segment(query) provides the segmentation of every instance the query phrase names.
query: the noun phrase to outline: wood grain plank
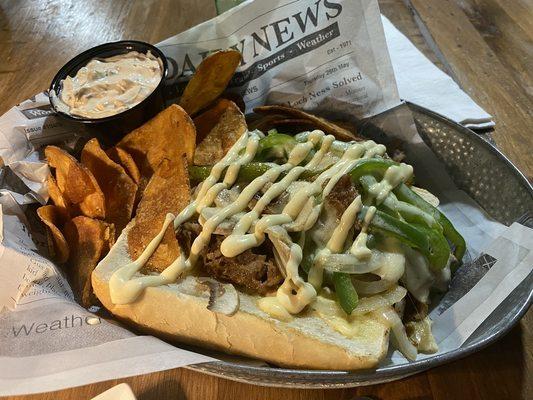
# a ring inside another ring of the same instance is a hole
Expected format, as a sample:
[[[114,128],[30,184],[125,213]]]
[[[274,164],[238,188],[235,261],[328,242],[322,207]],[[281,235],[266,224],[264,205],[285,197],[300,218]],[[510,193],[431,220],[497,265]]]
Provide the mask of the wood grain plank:
[[[411,4],[431,33],[436,43],[449,63],[462,88],[468,93],[484,108],[493,115],[497,125],[494,138],[501,150],[529,177],[533,177],[533,159],[530,155],[533,144],[533,138],[528,129],[533,115],[532,101],[498,58],[458,5],[452,0],[433,1],[419,0],[411,0]]]
[[[505,67],[510,71],[522,90],[529,96],[533,96],[533,11],[533,3],[530,3],[529,13],[519,2],[496,0],[456,0],[458,4],[495,54]]]
[[[405,35],[406,35],[417,48],[420,51],[433,63],[443,71],[447,72],[443,64],[430,47],[422,34],[413,18],[411,10],[399,0],[380,0],[379,3],[381,13],[387,17],[393,24],[397,28]]]
[[[86,1],[67,0],[63,1],[47,0],[30,1],[26,0],[9,0],[1,2],[0,11],[0,115],[15,104],[32,96],[48,87],[52,78],[61,66],[74,56],[84,50],[102,43],[124,39],[135,39],[155,43],[208,19],[216,14],[213,0],[182,1],[176,0],[145,0],[138,2],[123,0],[108,1],[104,0]]]
[[[528,392],[531,388],[528,379],[526,361],[523,352],[518,350],[525,345],[525,338],[521,326],[517,326],[503,339],[482,352],[473,354],[460,362],[455,362],[433,370],[428,371],[428,379],[431,385],[436,400],[458,399],[462,398],[469,399],[528,399]]]

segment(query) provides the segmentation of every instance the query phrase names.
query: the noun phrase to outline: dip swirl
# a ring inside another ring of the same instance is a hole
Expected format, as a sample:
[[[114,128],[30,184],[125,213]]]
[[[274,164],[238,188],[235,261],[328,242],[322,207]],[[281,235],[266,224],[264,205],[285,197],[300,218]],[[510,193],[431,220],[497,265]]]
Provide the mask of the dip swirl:
[[[162,78],[163,69],[161,60],[149,51],[145,54],[134,51],[128,53],[102,59],[95,58],[79,70],[73,78],[69,76],[60,82],[62,87],[58,97],[54,96],[56,101],[56,106],[59,110],[74,116],[97,119],[112,116],[131,108],[138,104],[151,94],[158,85]]]

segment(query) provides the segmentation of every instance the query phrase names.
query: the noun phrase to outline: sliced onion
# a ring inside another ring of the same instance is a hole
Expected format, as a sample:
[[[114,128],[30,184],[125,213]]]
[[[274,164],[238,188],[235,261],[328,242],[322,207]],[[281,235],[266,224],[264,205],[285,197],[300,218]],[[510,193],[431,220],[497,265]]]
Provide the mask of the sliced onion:
[[[386,307],[391,306],[399,302],[404,298],[407,293],[406,289],[400,286],[396,286],[391,289],[379,295],[368,297],[361,298],[356,308],[352,311],[351,315],[359,315],[364,314]]]
[[[380,269],[387,264],[390,254],[376,250],[372,250],[371,257],[367,260],[360,260],[355,256],[351,254],[332,254],[324,257],[320,261],[324,269],[334,272],[342,272],[350,274],[363,274],[373,272]],[[388,280],[393,280],[392,278]]]
[[[405,269],[405,258],[401,255],[395,255],[397,260],[390,262],[385,263],[378,269],[372,272],[381,277],[381,279],[394,282],[398,282],[404,273]],[[390,253],[387,257],[393,256]]]
[[[383,309],[381,313],[382,317],[390,324],[392,333],[392,340],[394,344],[397,348],[407,359],[412,361],[416,360],[417,354],[417,350],[415,346],[411,343],[408,337],[404,326],[400,318],[396,312],[392,308],[388,307]]]
[[[353,284],[358,294],[363,295],[369,296],[370,295],[374,295],[386,291],[398,283],[395,281],[390,281],[381,279],[376,281],[365,281],[354,279],[352,279]]]
[[[401,253],[387,252],[382,253],[383,261],[380,267],[371,273],[378,276],[382,279],[375,281],[366,281],[358,279],[352,279],[354,286],[358,293],[365,295],[370,295],[380,293],[390,288],[397,283],[404,273],[405,269],[405,258]]]
[[[407,267],[403,276],[402,277],[402,283],[417,300],[421,302],[426,303],[428,300],[430,289],[434,281],[434,277],[430,270],[428,260],[419,251],[406,247],[404,250],[407,261]]]
[[[284,278],[287,276],[286,267],[290,257],[290,248],[293,243],[290,237],[285,229],[279,226],[275,226],[267,228],[266,232],[269,238],[273,245],[273,252],[276,263],[278,267]]]
[[[309,216],[313,210],[314,201],[311,196],[307,201],[295,220],[292,222],[284,225],[285,229],[291,232],[299,232],[305,230],[307,220]]]

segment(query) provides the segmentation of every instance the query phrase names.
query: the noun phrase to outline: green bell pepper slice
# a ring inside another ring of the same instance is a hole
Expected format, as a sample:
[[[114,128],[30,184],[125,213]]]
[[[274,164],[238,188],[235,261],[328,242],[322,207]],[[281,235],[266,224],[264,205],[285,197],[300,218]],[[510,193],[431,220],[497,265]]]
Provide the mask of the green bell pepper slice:
[[[328,273],[328,271],[323,271],[324,275],[324,282],[333,286],[337,295],[338,300],[341,307],[348,315],[354,310],[358,303],[358,295],[349,274],[337,272],[333,273]],[[306,237],[303,249],[303,257],[300,266],[305,273],[308,274],[314,262],[315,244],[310,238]]]
[[[351,276],[345,273],[335,272],[332,279],[340,306],[349,316],[356,307],[358,303],[358,295],[356,290],[351,280]]]
[[[430,229],[422,226],[410,224],[393,217],[377,209],[369,225],[369,232],[395,237],[403,243],[418,250],[427,257],[431,267],[435,270],[439,270],[443,268],[448,264],[450,253],[450,247],[444,235],[434,229]],[[364,206],[361,215],[361,219],[367,213],[368,207]]]
[[[393,190],[398,199],[407,203],[409,203],[419,208],[425,212],[433,216],[434,219],[442,226],[444,235],[455,247],[453,254],[457,261],[457,264],[460,264],[465,253],[466,249],[466,243],[464,239],[444,214],[427,202],[406,185],[401,183],[398,187]]]
[[[268,135],[260,139],[256,155],[253,161],[269,161],[281,159],[286,159],[291,151],[297,143],[296,139],[292,136],[285,134],[279,133],[276,131],[270,131]]]
[[[441,226],[445,237],[453,244],[455,249],[453,253],[458,263],[460,263],[466,250],[466,244],[464,239],[454,227],[452,223],[437,209],[423,199],[408,187],[406,184],[402,183],[396,187],[393,191],[398,200],[412,205],[420,209],[433,217]],[[349,174],[354,182],[359,182],[361,177],[368,175],[378,178],[382,177],[388,168],[399,164],[392,160],[376,158],[371,158],[362,160],[357,163]]]
[[[423,226],[426,226],[431,229],[435,229],[442,233],[443,229],[433,216],[433,213],[428,213],[421,209],[409,203],[398,200],[392,192],[377,208],[396,218],[400,217],[407,222]],[[369,192],[371,186],[377,183],[376,177],[369,175],[364,175],[359,180],[363,189],[367,192]]]

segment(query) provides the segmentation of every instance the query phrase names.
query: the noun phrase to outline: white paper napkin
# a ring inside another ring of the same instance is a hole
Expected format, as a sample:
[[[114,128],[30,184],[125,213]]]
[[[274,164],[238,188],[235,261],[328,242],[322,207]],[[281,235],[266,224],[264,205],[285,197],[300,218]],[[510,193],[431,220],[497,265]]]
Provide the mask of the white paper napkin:
[[[454,80],[438,68],[422,53],[415,47],[411,41],[398,30],[386,17],[382,16],[385,35],[400,95],[402,99],[427,108],[467,127],[475,129],[491,128],[495,125],[491,115],[484,110],[462,90]]]

